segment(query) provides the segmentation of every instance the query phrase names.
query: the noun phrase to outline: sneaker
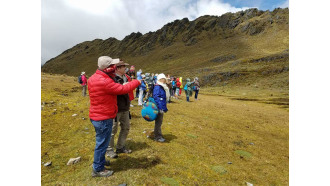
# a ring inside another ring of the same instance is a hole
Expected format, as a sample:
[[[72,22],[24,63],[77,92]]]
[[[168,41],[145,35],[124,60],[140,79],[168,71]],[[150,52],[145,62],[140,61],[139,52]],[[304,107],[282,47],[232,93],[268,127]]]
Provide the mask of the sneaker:
[[[117,158],[118,158],[117,152],[116,154],[113,150],[110,150],[106,152],[106,156],[107,156],[114,159]]]
[[[130,154],[132,151],[130,149],[126,149],[124,146],[122,149],[116,149],[116,153],[118,154],[123,153]]]
[[[161,138],[155,139],[155,141],[163,143],[164,141],[165,143],[165,140],[162,136]]]
[[[113,173],[113,171],[104,169],[105,170],[101,171],[98,172],[93,169],[92,172],[92,177],[107,177],[112,175]]]

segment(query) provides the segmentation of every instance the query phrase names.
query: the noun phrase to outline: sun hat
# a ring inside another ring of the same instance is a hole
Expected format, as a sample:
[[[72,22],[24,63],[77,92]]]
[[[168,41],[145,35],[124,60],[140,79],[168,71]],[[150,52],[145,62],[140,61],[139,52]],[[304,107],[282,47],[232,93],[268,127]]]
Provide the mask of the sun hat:
[[[157,76],[157,81],[164,78],[165,80],[166,78],[166,76],[162,73]]]

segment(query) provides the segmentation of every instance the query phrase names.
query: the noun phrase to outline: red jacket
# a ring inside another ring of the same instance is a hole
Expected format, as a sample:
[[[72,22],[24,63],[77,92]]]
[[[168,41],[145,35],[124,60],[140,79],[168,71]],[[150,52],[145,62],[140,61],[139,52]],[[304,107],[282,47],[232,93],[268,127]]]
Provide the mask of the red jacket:
[[[127,94],[137,88],[140,84],[139,80],[134,80],[129,83],[122,85],[118,83],[115,83],[113,79],[111,79],[105,72],[98,70],[88,79],[88,88],[90,99],[90,104],[89,115],[90,119],[97,121],[103,120],[112,119],[116,117],[118,111],[117,102],[117,95]]]
[[[81,78],[83,83],[81,84],[82,86],[87,85],[87,79],[85,75],[82,75]]]

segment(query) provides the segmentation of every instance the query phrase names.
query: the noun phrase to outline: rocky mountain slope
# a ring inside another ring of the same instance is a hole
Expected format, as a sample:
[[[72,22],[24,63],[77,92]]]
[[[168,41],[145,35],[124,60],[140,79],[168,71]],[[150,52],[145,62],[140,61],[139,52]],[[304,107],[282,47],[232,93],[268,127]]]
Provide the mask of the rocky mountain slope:
[[[132,33],[121,40],[111,37],[105,40],[99,39],[83,42],[65,51],[58,56],[46,62],[42,68],[42,72],[78,76],[82,70],[91,76],[97,68],[97,57],[104,55],[123,59],[128,63],[142,69],[146,72],[163,73],[191,78],[195,76],[200,77],[202,85],[217,86],[257,86],[265,88],[279,88],[288,90],[289,58],[289,10],[278,8],[271,11],[263,11],[256,9],[250,9],[234,13],[227,13],[220,16],[203,16],[191,21],[186,18],[174,21],[165,25],[157,31],[144,34],[139,33]]]

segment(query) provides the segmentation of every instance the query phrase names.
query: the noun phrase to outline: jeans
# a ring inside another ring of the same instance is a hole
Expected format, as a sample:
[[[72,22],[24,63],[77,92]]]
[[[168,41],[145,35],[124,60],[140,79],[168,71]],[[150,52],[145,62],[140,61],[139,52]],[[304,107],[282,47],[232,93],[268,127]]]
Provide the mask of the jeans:
[[[195,90],[195,99],[197,99],[199,91],[200,90]]]
[[[95,129],[96,135],[96,143],[94,152],[94,156],[93,169],[98,172],[104,170],[105,159],[105,155],[107,147],[108,147],[111,135],[113,122],[113,119],[102,120],[100,121],[95,121],[91,119],[90,119]]]

